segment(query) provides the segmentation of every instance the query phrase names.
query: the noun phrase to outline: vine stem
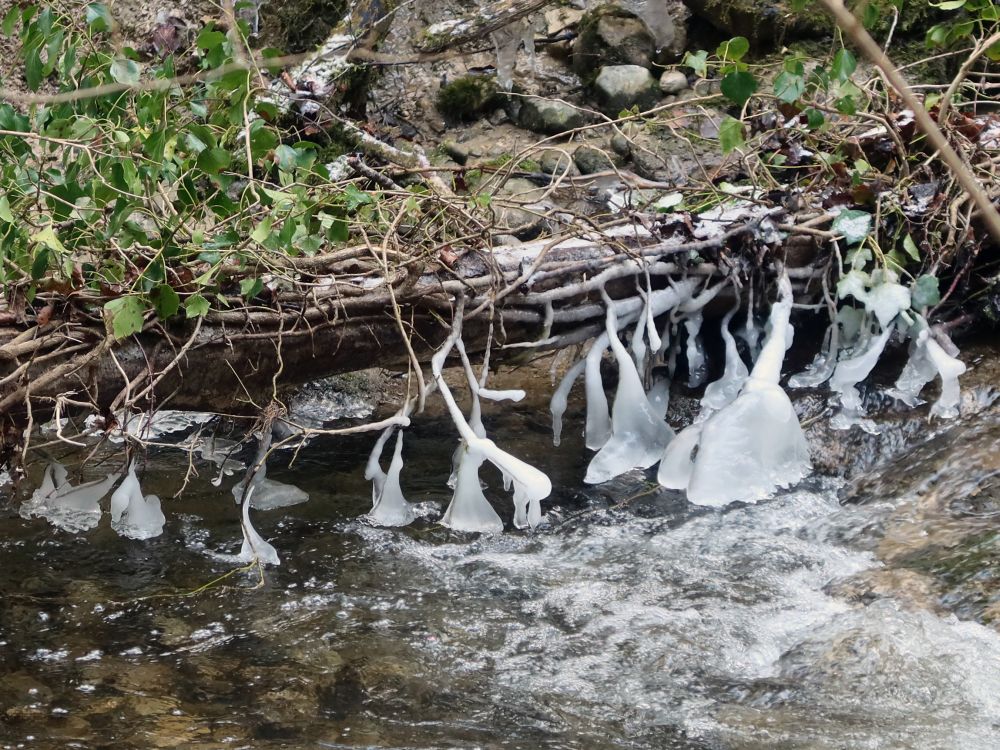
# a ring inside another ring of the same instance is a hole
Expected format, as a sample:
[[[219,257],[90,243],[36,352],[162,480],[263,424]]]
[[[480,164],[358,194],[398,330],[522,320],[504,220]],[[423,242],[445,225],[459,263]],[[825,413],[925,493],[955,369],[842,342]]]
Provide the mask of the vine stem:
[[[819,0],[834,17],[838,25],[868,59],[881,71],[913,114],[917,124],[933,147],[939,151],[943,160],[953,173],[959,183],[972,199],[981,212],[988,229],[994,240],[1000,243],[1000,214],[965,162],[953,148],[940,128],[913,92],[900,72],[854,15],[845,6],[842,0]]]

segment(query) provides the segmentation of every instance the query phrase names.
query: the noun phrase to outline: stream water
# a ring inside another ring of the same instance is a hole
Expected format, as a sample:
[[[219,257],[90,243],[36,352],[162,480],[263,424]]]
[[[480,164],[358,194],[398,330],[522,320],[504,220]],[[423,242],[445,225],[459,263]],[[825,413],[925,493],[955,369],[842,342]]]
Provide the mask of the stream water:
[[[120,538],[107,526],[75,536],[18,516],[15,502],[0,505],[0,748],[356,748],[673,748],[689,750],[771,748],[894,748],[983,750],[1000,746],[1000,636],[993,628],[957,617],[905,590],[852,596],[842,582],[889,569],[878,548],[903,500],[867,486],[868,505],[841,505],[842,481],[817,478],[759,505],[734,505],[722,510],[697,508],[638,472],[598,488],[582,488],[585,459],[578,404],[569,413],[562,447],[552,449],[547,412],[535,406],[494,410],[485,421],[502,444],[549,472],[557,489],[545,506],[547,522],[535,532],[482,536],[451,533],[433,523],[446,502],[453,429],[443,418],[418,419],[407,435],[403,488],[430,516],[403,530],[375,528],[357,519],[371,506],[371,492],[361,473],[373,436],[315,442],[301,452],[291,470],[273,462],[269,477],[297,484],[312,496],[307,504],[255,514],[255,526],[278,549],[283,564],[264,573],[241,572],[208,586],[233,567],[206,552],[238,550],[241,529],[229,489],[236,475],[215,488],[207,465],[174,500],[187,466],[186,454],[168,449],[153,453],[142,478],[144,491],[160,493],[168,521],[163,537],[141,542]],[[994,558],[980,558],[979,576],[994,570]],[[490,477],[489,496],[499,500],[499,477]],[[962,472],[937,483],[969,481]],[[509,501],[497,503],[509,525]],[[926,479],[941,466],[928,461]]]

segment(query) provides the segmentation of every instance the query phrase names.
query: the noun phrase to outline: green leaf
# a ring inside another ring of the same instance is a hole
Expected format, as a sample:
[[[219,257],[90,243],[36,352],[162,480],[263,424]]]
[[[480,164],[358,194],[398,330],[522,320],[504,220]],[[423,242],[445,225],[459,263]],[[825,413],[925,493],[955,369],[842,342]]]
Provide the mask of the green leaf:
[[[720,85],[722,93],[733,102],[742,107],[750,97],[757,89],[757,82],[755,77],[751,74],[744,71],[730,73],[723,78]]]
[[[802,76],[784,71],[774,80],[774,93],[779,99],[788,103],[792,103],[796,101],[801,97],[805,90],[805,82]]]
[[[162,320],[166,320],[178,312],[180,305],[180,298],[174,289],[166,284],[160,284],[152,290],[151,295],[154,307],[158,317]]]
[[[858,210],[843,210],[833,221],[831,229],[834,233],[843,236],[847,245],[851,246],[859,244],[869,236],[872,220],[871,214]]]
[[[113,24],[113,19],[106,5],[102,3],[92,3],[87,5],[85,18],[87,23],[94,32],[102,32],[111,31]]]
[[[263,289],[263,283],[261,279],[257,278],[248,278],[242,280],[240,283],[240,290],[243,297],[248,300],[252,299],[258,295]]]
[[[725,61],[740,61],[750,49],[749,41],[745,37],[737,36],[719,45],[716,52],[717,56]]]
[[[209,174],[216,175],[222,170],[228,167],[231,161],[231,154],[227,150],[220,148],[210,148],[200,152],[197,159],[197,165],[200,169]]]
[[[143,303],[138,297],[128,296],[109,301],[105,304],[104,309],[111,322],[111,327],[114,338],[119,340],[136,333],[142,330],[145,309]]]
[[[41,279],[48,267],[49,261],[50,251],[48,247],[42,247],[36,254],[33,260],[31,268],[31,276],[33,280],[37,280]]]
[[[11,36],[20,17],[21,11],[20,7],[18,5],[14,5],[5,15],[2,22],[2,31],[5,36]]]
[[[9,201],[6,195],[0,195],[0,219],[8,223],[13,224],[14,222],[14,218],[11,212]]]
[[[259,244],[263,244],[271,235],[272,221],[271,217],[267,217],[259,223],[250,236],[253,240]]]
[[[911,288],[911,305],[914,309],[918,310],[937,305],[941,299],[938,280],[934,275],[923,275],[916,279]]]
[[[961,8],[966,5],[966,0],[943,0],[940,2],[929,2],[930,5],[945,11]]]
[[[117,58],[111,65],[109,71],[113,79],[117,82],[126,85],[134,85],[138,83],[140,78],[140,69],[137,63],[131,60],[124,58]]]
[[[719,140],[724,154],[727,154],[740,147],[745,144],[743,125],[742,121],[736,119],[728,115],[720,124],[719,129]]]
[[[290,146],[283,144],[275,148],[275,160],[280,170],[287,172],[292,172],[297,165],[297,152]]]
[[[707,64],[708,52],[704,50],[700,50],[694,53],[689,52],[685,54],[682,64],[693,69],[696,75],[702,78],[706,77],[707,73]]]
[[[186,299],[185,304],[185,311],[187,318],[201,317],[207,314],[210,309],[210,305],[207,299],[200,294],[195,293]]]
[[[903,248],[908,255],[914,260],[920,262],[920,256],[919,251],[911,235],[907,234],[903,241]]]
[[[66,249],[58,237],[50,224],[43,229],[31,236],[31,240],[44,246],[50,249],[61,253],[65,253]]]
[[[857,66],[857,61],[853,54],[848,50],[842,48],[835,54],[831,68],[831,73],[833,77],[842,82],[847,81],[855,71]]]
[[[805,112],[808,127],[812,130],[822,127],[825,122],[825,116],[821,111],[814,108],[808,108]]]
[[[27,50],[25,61],[25,77],[27,85],[31,91],[37,91],[43,78],[43,65],[40,57],[39,48],[36,46]]]
[[[349,211],[353,211],[362,205],[370,204],[373,200],[371,195],[357,188],[353,183],[349,183],[344,191],[344,196],[346,200],[346,206]]]

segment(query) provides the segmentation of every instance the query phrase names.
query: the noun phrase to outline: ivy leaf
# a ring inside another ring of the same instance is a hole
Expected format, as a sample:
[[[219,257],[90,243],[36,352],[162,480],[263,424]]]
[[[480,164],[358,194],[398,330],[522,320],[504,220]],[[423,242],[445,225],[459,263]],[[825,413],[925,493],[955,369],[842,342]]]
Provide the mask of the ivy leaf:
[[[857,62],[855,57],[849,50],[842,48],[835,54],[831,68],[831,74],[839,81],[844,82],[848,80],[857,68]]]
[[[240,284],[240,290],[243,297],[248,300],[252,299],[258,295],[263,289],[263,281],[259,278],[249,278],[241,280]]]
[[[31,236],[31,240],[57,252],[65,253],[66,249],[58,237],[50,224],[43,229]]]
[[[4,195],[0,195],[0,219],[8,223],[13,224],[14,222],[14,218],[11,212],[8,196]]]
[[[740,61],[750,49],[749,41],[744,37],[738,36],[720,44],[717,49],[716,55],[724,60],[733,61]]]
[[[107,6],[102,3],[91,3],[87,5],[85,14],[86,22],[94,32],[99,32],[110,31],[113,25],[113,19]]]
[[[788,103],[793,103],[801,97],[805,90],[805,82],[802,76],[786,71],[780,74],[775,80],[773,85],[775,95],[781,100]]]
[[[852,246],[860,243],[869,236],[872,219],[871,214],[858,210],[843,210],[833,221],[831,229],[834,233],[843,236],[847,245]]]
[[[719,138],[723,153],[727,154],[740,147],[745,144],[743,122],[728,115],[720,124],[719,129]]]
[[[923,275],[916,279],[911,288],[911,295],[912,307],[918,310],[938,304],[941,299],[938,280],[934,275]]]
[[[154,307],[158,317],[162,320],[166,320],[174,315],[178,312],[180,305],[180,298],[174,289],[166,284],[160,284],[152,290],[151,295]]]
[[[145,311],[143,303],[138,297],[129,296],[115,299],[105,304],[104,308],[106,316],[110,318],[110,326],[115,339],[119,340],[141,331],[143,323],[143,316]]]
[[[825,122],[825,117],[822,111],[813,108],[808,108],[805,113],[807,120],[807,124],[810,130],[814,130],[820,128]]]
[[[31,278],[36,281],[41,279],[48,267],[50,251],[48,247],[42,247],[36,254],[33,260],[31,268]]]
[[[185,310],[187,318],[201,317],[207,314],[210,309],[210,305],[207,299],[200,294],[196,293],[187,298],[185,302]]]
[[[228,167],[231,161],[231,154],[227,150],[220,148],[206,148],[199,153],[197,160],[197,166],[205,172],[212,175],[216,175],[222,170]]]
[[[914,260],[920,262],[920,256],[919,251],[911,235],[907,234],[903,241],[903,248],[908,255]]]
[[[750,97],[757,90],[757,82],[755,77],[751,74],[745,71],[729,73],[722,80],[720,85],[722,93],[733,102],[742,107]]]
[[[297,152],[290,146],[283,144],[275,148],[275,160],[280,170],[287,172],[292,172],[297,165]]]
[[[117,58],[111,65],[109,71],[112,78],[117,82],[126,85],[134,85],[139,82],[140,74],[140,69],[137,63],[131,60],[124,58]]]
[[[696,75],[702,78],[706,77],[707,73],[707,64],[708,52],[704,50],[700,50],[694,53],[689,52],[685,54],[682,64],[693,69]]]

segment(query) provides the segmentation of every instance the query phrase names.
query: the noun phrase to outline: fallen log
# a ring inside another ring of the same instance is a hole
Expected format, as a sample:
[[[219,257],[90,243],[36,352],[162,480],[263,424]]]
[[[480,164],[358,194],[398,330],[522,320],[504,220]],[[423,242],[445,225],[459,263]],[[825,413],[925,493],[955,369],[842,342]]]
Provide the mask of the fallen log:
[[[463,17],[438,23],[423,30],[414,41],[414,45],[419,51],[427,53],[439,52],[473,42],[481,42],[488,38],[489,34],[521,19],[552,3],[552,0],[503,0],[495,3],[486,3],[484,7]]]
[[[663,287],[669,277],[726,275],[725,264],[679,262],[697,252],[703,257],[723,251],[755,232],[763,216],[732,227],[724,234],[704,240],[660,240],[640,225],[620,225],[598,235],[594,233],[466,254],[446,270],[359,283],[349,278],[309,292],[275,295],[271,305],[208,313],[202,320],[163,323],[152,317],[139,334],[114,342],[101,319],[76,315],[65,320],[0,328],[0,413],[6,421],[52,412],[59,405],[107,413],[125,406],[253,413],[287,387],[329,375],[374,367],[404,368],[415,359],[425,363],[445,338],[457,296],[466,298],[465,342],[472,350],[484,348],[491,330],[497,356],[510,359],[529,351],[548,351],[584,341],[601,328],[606,310],[598,295],[603,287],[615,296],[619,315],[635,314],[643,305],[638,289],[645,288],[647,275]]]

